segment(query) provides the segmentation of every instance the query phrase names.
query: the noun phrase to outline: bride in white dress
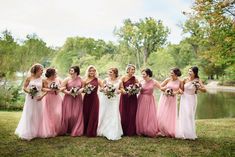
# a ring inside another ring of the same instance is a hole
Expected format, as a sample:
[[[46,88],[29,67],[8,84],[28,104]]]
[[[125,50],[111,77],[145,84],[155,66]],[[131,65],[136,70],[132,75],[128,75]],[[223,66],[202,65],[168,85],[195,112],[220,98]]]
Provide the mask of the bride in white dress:
[[[108,73],[109,77],[104,80],[104,90],[101,94],[100,92],[100,97],[99,120],[97,132],[98,136],[105,136],[107,139],[112,140],[120,140],[123,133],[121,123],[119,108],[120,93],[119,92],[120,80],[116,77],[118,77],[118,72],[117,68],[110,68]],[[113,86],[115,89],[115,95],[112,97],[111,95],[109,99],[107,95],[105,95],[105,85],[107,88],[107,85],[113,85]]]
[[[182,88],[184,92],[183,93],[181,96],[180,103],[179,115],[178,120],[178,124],[176,136],[178,138],[186,139],[190,139],[193,140],[197,138],[195,124],[195,117],[197,102],[197,91],[199,90],[203,92],[206,92],[206,90],[203,84],[199,79],[198,72],[198,68],[196,67],[191,67],[188,72],[189,75],[190,76],[183,81],[184,86]]]
[[[42,99],[44,95],[41,95],[42,84],[42,80],[41,76],[43,72],[43,68],[41,64],[37,64],[33,65],[30,71],[31,72],[31,76],[29,76],[26,80],[24,84],[23,90],[26,92],[25,103],[23,109],[22,115],[18,125],[15,131],[15,134],[18,135],[21,139],[30,140],[37,137],[41,137],[41,133],[42,111],[42,103],[41,99]],[[31,93],[29,92],[33,93],[35,94],[29,94]]]

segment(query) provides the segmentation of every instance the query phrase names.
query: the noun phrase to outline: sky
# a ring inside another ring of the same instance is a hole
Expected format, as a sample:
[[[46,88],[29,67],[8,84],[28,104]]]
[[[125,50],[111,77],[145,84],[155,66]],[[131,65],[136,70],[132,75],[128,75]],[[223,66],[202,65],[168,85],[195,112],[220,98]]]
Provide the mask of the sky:
[[[79,36],[86,37],[91,37],[97,39],[102,39],[106,41],[117,41],[117,37],[113,33],[114,28],[122,26],[124,20],[128,18],[134,21],[138,21],[140,18],[151,17],[155,18],[157,20],[162,20],[165,26],[169,28],[171,32],[168,38],[169,42],[177,44],[183,38],[180,27],[178,25],[186,20],[186,18],[182,13],[182,11],[189,11],[191,6],[192,6],[193,0],[22,0],[24,1],[16,0],[0,0],[0,32],[7,30],[11,31],[14,37],[18,39],[25,39],[26,35],[35,33],[49,45],[47,46],[62,46],[64,43],[67,37]]]

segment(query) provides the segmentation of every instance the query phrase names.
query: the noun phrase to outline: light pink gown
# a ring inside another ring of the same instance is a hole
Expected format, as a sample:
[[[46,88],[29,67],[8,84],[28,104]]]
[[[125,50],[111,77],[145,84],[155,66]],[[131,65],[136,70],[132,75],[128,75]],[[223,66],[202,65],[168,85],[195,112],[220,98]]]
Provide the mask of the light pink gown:
[[[143,84],[142,83],[142,88],[138,97],[138,105],[136,119],[136,124],[137,134],[139,135],[143,135],[147,136],[154,137],[156,136],[158,132],[157,115],[157,107],[155,101],[155,99],[153,95],[154,87],[155,82],[153,80],[149,80],[149,81]]]
[[[174,137],[175,137],[176,133],[177,112],[177,96],[167,96],[162,93],[160,97],[159,103],[158,114],[158,125],[160,133],[159,134],[163,136]],[[170,88],[174,90],[172,91],[176,91],[179,89],[180,85],[180,81],[178,80],[174,81],[169,81],[166,86],[168,88]]]
[[[83,110],[82,95],[80,94],[75,97],[71,96],[72,95],[65,94],[62,104],[62,119],[60,135],[69,134],[72,136],[81,136],[83,133],[84,127],[83,114]],[[72,87],[74,87],[81,88],[82,84],[82,81],[80,77],[78,77],[74,80],[69,80],[66,86],[67,90],[70,91]]]
[[[38,78],[30,81],[28,87],[29,88],[32,86],[36,86],[39,92],[37,93],[35,97],[32,98],[29,94],[26,94],[25,101],[22,114],[18,125],[15,131],[15,134],[19,136],[21,139],[30,140],[34,138],[41,137],[42,137],[42,128],[41,130],[42,124],[42,117],[43,119],[42,110],[42,101],[38,101],[37,102],[36,97],[41,95],[42,83],[42,78]]]
[[[195,117],[197,102],[197,96],[195,93],[196,88],[194,86],[192,83],[192,81],[190,81],[184,84],[184,92],[181,97],[180,101],[180,105],[178,122],[177,133],[176,137],[178,138],[187,139],[193,139],[193,140],[197,138],[196,132],[195,121]]]
[[[43,99],[43,128],[42,126],[43,132],[43,137],[54,137],[59,133],[61,125],[62,107],[62,97],[59,93],[55,93],[54,91],[52,92],[48,92],[46,96]],[[61,85],[60,84],[59,80],[57,80],[55,81],[57,85]],[[50,85],[49,86],[50,88]]]

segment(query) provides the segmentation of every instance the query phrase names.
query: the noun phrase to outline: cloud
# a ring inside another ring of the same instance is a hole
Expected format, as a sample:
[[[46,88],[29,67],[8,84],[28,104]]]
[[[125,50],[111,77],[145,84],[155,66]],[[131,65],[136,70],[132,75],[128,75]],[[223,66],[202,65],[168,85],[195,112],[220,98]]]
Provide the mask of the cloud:
[[[0,30],[8,29],[18,38],[23,38],[28,34],[35,33],[37,34],[50,45],[59,46],[63,44],[67,37],[72,36],[83,36],[115,41],[116,39],[113,34],[113,30],[115,26],[120,26],[125,18],[130,18],[136,20],[140,18],[150,17],[162,18],[164,24],[170,27],[172,34],[169,39],[171,42],[178,42],[180,39],[180,32],[176,25],[178,20],[183,19],[180,11],[188,7],[188,3],[186,3],[181,0],[177,0],[177,3],[167,0],[161,1],[153,0],[144,1],[146,0],[78,0],[49,0],[51,1],[43,0],[25,0],[24,2],[15,0],[10,0],[6,1],[0,0]],[[166,8],[160,9],[162,5],[168,7]],[[149,10],[147,6],[152,6]]]

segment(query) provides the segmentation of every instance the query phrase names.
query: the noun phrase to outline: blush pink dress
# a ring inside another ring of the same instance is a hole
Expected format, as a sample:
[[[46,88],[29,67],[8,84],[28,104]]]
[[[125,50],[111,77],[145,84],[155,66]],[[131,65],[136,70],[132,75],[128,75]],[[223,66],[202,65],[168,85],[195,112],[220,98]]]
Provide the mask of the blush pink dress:
[[[158,125],[160,133],[159,134],[163,136],[174,137],[175,137],[176,133],[177,112],[177,96],[167,96],[162,93],[160,97],[159,103],[158,114]],[[180,85],[180,81],[178,80],[174,80],[176,81],[169,81],[166,86],[168,88],[174,89],[172,90],[175,91],[179,90]]]

